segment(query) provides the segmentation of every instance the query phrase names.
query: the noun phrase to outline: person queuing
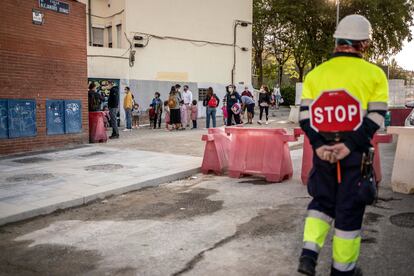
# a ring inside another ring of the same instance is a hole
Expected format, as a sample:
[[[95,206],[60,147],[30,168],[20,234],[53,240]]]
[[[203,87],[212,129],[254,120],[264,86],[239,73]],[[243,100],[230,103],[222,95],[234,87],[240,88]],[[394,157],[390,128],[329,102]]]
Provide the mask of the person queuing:
[[[173,129],[177,129],[175,130],[181,129],[181,123],[180,104],[181,98],[178,91],[176,90],[176,86],[172,86],[171,89],[168,101],[168,106],[170,110],[170,125],[171,123]]]
[[[370,147],[370,140],[383,123],[387,111],[388,93],[388,84],[386,76],[381,68],[364,60],[363,53],[368,49],[371,38],[371,24],[365,17],[358,15],[350,15],[343,18],[338,25],[334,34],[336,41],[336,47],[332,58],[310,71],[304,80],[300,110],[300,125],[309,139],[314,151],[313,168],[307,184],[309,193],[313,198],[308,207],[308,214],[305,222],[303,239],[304,243],[299,263],[298,272],[308,275],[315,275],[315,269],[319,253],[329,232],[333,221],[335,230],[332,244],[333,258],[331,270],[331,275],[362,275],[362,271],[357,265],[361,243],[361,229],[368,190],[363,190],[361,182],[362,176],[361,170],[363,154],[368,152]],[[345,90],[361,103],[361,112],[365,113],[362,123],[356,130],[339,137],[340,141],[333,141],[312,129],[310,122],[310,105],[325,91],[336,91]]]
[[[112,139],[115,139],[119,138],[119,132],[118,128],[117,115],[119,111],[119,88],[118,86],[114,86],[110,88],[110,91],[108,99],[108,105],[110,117],[110,124],[112,128],[112,135],[108,138]]]
[[[175,90],[179,96],[180,100],[180,104],[182,103],[181,100],[182,101],[181,86],[180,84],[176,84],[175,86]]]
[[[154,109],[154,129],[156,129],[158,124],[158,128],[161,128],[162,115],[163,109],[163,103],[161,99],[160,98],[160,94],[159,92],[155,92],[154,97],[152,101],[151,105]]]
[[[223,114],[223,124],[226,125],[227,125],[228,114],[227,109],[227,105],[225,101],[226,100],[223,100],[223,104],[221,109]]]
[[[251,98],[251,99],[255,99],[254,98],[253,94],[249,91],[249,87],[247,86],[245,86],[244,90],[241,95],[242,96],[247,96]]]
[[[191,107],[193,99],[193,95],[191,91],[189,89],[188,85],[184,85],[183,90],[185,91],[182,93],[183,103],[184,105],[186,110],[187,122],[186,127],[189,127],[189,125],[191,118],[192,111]]]
[[[241,95],[242,108],[243,110],[247,110],[247,120],[248,118],[247,124],[252,124],[253,119],[254,115],[255,102],[254,101],[252,98],[246,95],[242,96]]]
[[[125,93],[123,105],[125,113],[126,124],[126,128],[122,131],[131,131],[132,129],[132,115],[133,101],[133,97],[129,87],[128,86],[124,88]]]
[[[260,89],[258,104],[259,104],[260,111],[258,124],[262,124],[263,111],[264,113],[265,111],[266,120],[265,124],[267,125],[268,123],[269,107],[271,104],[272,97],[268,87],[266,85],[262,85]]]
[[[181,129],[183,129],[184,130],[188,124],[188,112],[187,107],[184,103],[183,105],[183,100],[182,103],[180,105],[180,113],[181,123],[180,121]]]
[[[227,122],[227,126],[231,126],[233,118],[234,118],[236,124],[241,124],[240,113],[236,111],[239,108],[232,108],[237,106],[234,105],[239,105],[241,102],[241,98],[238,92],[236,91],[235,86],[229,84],[226,88],[226,94],[225,99],[227,110],[227,117],[228,115]]]
[[[191,111],[192,127],[192,129],[197,129],[197,125],[198,111],[198,104],[197,100],[193,100],[192,102]]]
[[[206,108],[206,129],[210,128],[210,117],[212,120],[213,128],[217,127],[216,126],[216,116],[217,108],[219,105],[220,101],[216,94],[214,92],[212,87],[208,87],[207,94],[205,99],[203,102],[203,106],[207,107]]]
[[[171,124],[170,121],[170,109],[168,105],[169,103],[169,101],[164,101],[164,105],[165,121],[165,129],[168,131],[170,131],[169,125]]]
[[[281,95],[281,93],[279,85],[277,84],[275,88],[274,89],[274,104],[276,109],[279,109],[280,105],[281,103],[282,105],[284,101]]]
[[[250,87],[246,86],[245,85],[244,90],[241,95],[241,97],[246,96],[252,98],[250,99],[254,99],[254,97],[250,91],[249,92],[249,88]],[[244,119],[244,115],[246,112],[247,106],[245,105],[242,106],[243,113],[243,117]]]
[[[100,111],[102,99],[101,100],[101,95],[97,92],[95,83],[93,82],[92,81],[89,85],[88,98],[88,108],[89,112],[93,112]]]
[[[131,114],[132,114],[132,128],[137,129],[139,128],[139,124],[140,108],[138,103],[134,103]]]

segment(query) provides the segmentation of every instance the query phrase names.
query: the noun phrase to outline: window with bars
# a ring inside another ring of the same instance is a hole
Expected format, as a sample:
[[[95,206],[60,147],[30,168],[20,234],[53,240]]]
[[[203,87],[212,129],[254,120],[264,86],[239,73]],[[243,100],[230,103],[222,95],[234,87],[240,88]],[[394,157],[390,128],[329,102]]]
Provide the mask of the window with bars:
[[[200,88],[198,89],[199,93],[199,101],[203,101],[205,100],[207,95],[207,90],[209,89],[205,88]]]

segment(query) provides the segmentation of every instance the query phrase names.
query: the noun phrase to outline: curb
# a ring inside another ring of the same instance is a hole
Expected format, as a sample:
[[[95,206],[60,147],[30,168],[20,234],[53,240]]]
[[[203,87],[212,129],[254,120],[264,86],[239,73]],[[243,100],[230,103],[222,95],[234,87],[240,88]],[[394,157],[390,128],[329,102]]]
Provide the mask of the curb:
[[[82,206],[98,199],[103,199],[110,196],[114,196],[138,190],[143,188],[159,186],[161,184],[186,178],[198,173],[201,171],[201,166],[198,167],[164,176],[143,181],[142,182],[111,189],[94,194],[71,199],[47,206],[34,208],[30,210],[19,212],[15,214],[0,218],[0,226],[12,223],[30,219],[40,216],[50,214],[58,210],[62,210],[70,208]]]

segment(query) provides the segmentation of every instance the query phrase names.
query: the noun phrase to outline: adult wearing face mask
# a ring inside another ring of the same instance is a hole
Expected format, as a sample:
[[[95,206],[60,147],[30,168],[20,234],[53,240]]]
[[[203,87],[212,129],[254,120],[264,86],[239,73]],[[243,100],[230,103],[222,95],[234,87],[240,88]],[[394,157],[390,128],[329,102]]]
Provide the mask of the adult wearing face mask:
[[[241,98],[238,92],[236,91],[235,86],[231,85],[230,85],[226,87],[226,89],[227,93],[225,97],[225,100],[227,104],[227,111],[228,115],[227,122],[227,126],[231,126],[232,124],[232,118],[234,117],[236,124],[241,124],[240,116],[240,112],[241,108],[240,105],[239,108],[233,108],[237,106],[234,105],[239,105],[241,104]],[[238,109],[238,111],[234,111]]]

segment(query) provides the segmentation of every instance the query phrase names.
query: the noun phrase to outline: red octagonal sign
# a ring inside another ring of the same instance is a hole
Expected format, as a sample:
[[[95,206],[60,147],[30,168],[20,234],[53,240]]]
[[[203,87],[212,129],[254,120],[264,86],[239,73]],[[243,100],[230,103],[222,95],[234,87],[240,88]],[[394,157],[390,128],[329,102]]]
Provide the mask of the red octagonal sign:
[[[312,128],[319,132],[344,132],[356,130],[362,123],[362,114],[360,102],[357,100],[345,90],[340,90],[323,92],[310,106],[310,119]]]

